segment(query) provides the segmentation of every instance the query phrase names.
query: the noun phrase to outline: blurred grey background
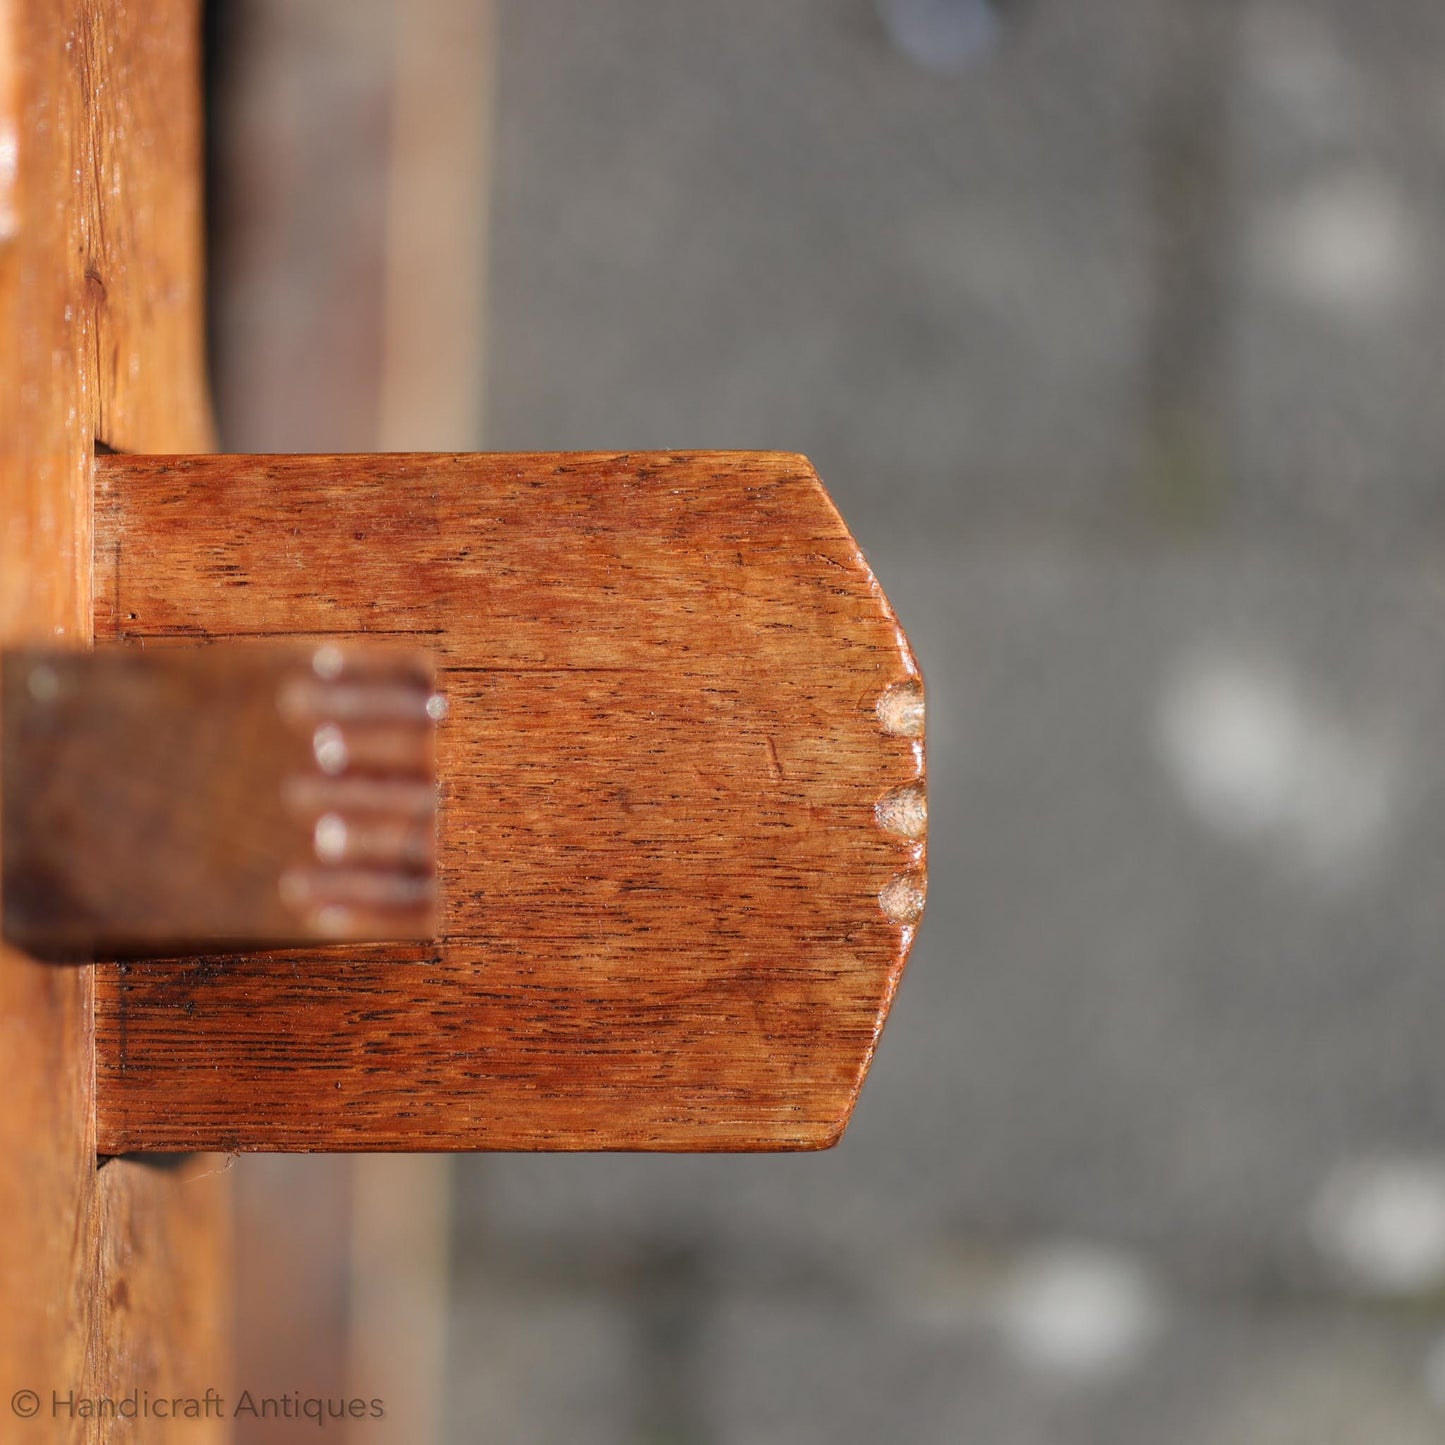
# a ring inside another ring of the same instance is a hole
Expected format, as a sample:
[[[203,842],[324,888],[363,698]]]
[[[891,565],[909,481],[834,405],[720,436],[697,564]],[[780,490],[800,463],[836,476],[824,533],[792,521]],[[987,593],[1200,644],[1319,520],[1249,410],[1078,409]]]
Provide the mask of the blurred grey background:
[[[913,638],[929,680],[930,911],[852,1128],[837,1151],[808,1157],[467,1156],[449,1171],[393,1178],[393,1238],[409,1239],[409,1202],[442,1240],[416,1267],[440,1287],[383,1295],[387,1320],[433,1311],[437,1439],[589,1445],[874,1445],[881,1440],[1037,1445],[1406,1445],[1445,1438],[1445,680],[1445,264],[1445,9],[1435,0],[875,0],[682,0],[428,0],[213,7],[215,346],[222,441],[231,449],[776,447],[811,454]],[[242,1190],[273,1212],[317,1196],[322,1161],[244,1161]],[[414,279],[448,276],[450,303]]]

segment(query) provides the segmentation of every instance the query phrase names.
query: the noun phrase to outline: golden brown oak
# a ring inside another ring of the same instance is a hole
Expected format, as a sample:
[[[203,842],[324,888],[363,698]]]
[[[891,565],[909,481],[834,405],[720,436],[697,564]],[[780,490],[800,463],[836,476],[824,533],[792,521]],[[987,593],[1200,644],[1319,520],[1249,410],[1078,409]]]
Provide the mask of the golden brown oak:
[[[870,1059],[921,913],[925,864],[920,675],[894,614],[806,459],[765,453],[104,458],[97,463],[96,637],[149,646],[211,638],[382,638],[432,649],[451,708],[438,733],[440,940],[434,949],[350,948],[119,963],[98,971],[96,1006],[98,1129],[101,1149],[775,1149],[824,1147],[840,1137]]]
[[[14,170],[0,174],[0,645],[85,646],[91,636],[91,457],[97,438],[120,448],[201,450],[210,444],[202,355],[197,18],[192,0],[11,0],[0,8],[0,131],[15,139]],[[48,965],[0,943],[0,1372],[0,1439],[215,1443],[228,1437],[226,1422],[103,1422],[51,1410],[50,1394],[197,1393],[228,1386],[228,1211],[225,1174],[204,1157],[174,1169],[96,1158],[91,969]],[[28,1422],[11,1412],[12,1394],[34,1389],[42,1414]]]

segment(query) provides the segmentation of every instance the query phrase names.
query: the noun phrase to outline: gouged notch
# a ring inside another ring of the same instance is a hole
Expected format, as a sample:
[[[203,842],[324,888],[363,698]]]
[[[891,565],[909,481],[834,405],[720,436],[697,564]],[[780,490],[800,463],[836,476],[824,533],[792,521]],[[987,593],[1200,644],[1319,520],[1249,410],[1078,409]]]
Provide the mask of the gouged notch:
[[[417,870],[429,869],[435,858],[436,845],[435,830],[431,816],[403,817],[383,815],[373,818],[327,811],[317,819],[313,833],[315,855],[319,862],[326,864],[366,864]]]
[[[234,644],[192,648],[7,653],[3,660],[4,928],[7,938],[41,955],[64,957],[103,952],[162,955],[200,946],[275,946],[314,940],[397,941],[430,938],[434,932],[436,799],[432,672],[424,657],[328,644],[319,649]]]
[[[309,669],[294,668],[277,688],[277,712],[299,734],[310,732],[314,769],[300,769],[282,780],[282,799],[293,820],[310,830],[312,863],[288,867],[279,878],[278,895],[311,935],[328,938],[385,940],[429,935],[434,927],[436,804],[434,723],[443,713],[428,662],[413,655],[345,648],[328,642],[311,652]]]
[[[882,694],[877,706],[877,712],[884,731],[891,735],[910,738],[924,737],[925,715],[924,695],[921,683],[914,678],[891,686]]]
[[[879,826],[885,831],[912,841],[918,841],[926,837],[927,827],[926,788],[920,780],[893,789],[882,797],[875,806],[875,816]]]
[[[886,884],[879,894],[879,904],[884,914],[895,922],[906,925],[916,924],[922,917],[926,901],[926,874],[921,870],[914,869],[899,875]]]
[[[876,713],[884,734],[912,740],[916,778],[892,788],[876,801],[873,815],[881,831],[914,845],[910,852],[910,866],[887,882],[878,893],[878,904],[886,918],[910,928],[920,922],[925,908],[927,879],[926,868],[927,810],[926,784],[923,774],[923,739],[925,731],[924,693],[921,680],[915,676],[887,687],[877,701]]]

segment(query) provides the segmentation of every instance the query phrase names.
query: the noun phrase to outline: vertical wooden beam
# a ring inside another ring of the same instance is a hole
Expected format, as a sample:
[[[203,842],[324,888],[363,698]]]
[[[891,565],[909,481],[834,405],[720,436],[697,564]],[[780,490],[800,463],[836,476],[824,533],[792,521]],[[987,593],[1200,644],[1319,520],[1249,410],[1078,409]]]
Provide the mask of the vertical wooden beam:
[[[91,465],[97,439],[119,449],[207,448],[210,438],[202,360],[197,24],[193,0],[10,0],[0,11],[0,77],[8,77],[15,152],[8,219],[0,227],[0,644],[86,645],[91,627]],[[35,1439],[224,1440],[224,1420],[109,1428],[66,1410],[67,1397],[225,1390],[227,1206],[224,1172],[204,1156],[170,1169],[95,1158],[91,969],[51,965],[0,946],[0,1383],[1,1432],[9,1439],[15,1391],[35,1391]]]

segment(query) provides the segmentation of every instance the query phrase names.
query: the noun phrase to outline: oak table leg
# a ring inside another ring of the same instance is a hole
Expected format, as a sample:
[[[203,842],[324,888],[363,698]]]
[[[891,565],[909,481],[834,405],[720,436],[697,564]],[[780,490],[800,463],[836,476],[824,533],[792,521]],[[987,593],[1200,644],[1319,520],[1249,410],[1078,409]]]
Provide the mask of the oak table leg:
[[[85,646],[90,638],[92,459],[97,439],[119,448],[204,450],[210,443],[202,353],[197,25],[191,0],[10,0],[0,11],[0,130],[15,140],[14,171],[0,180],[0,646]],[[229,1265],[227,1180],[220,1161],[203,1156],[168,1170],[125,1160],[96,1165],[91,968],[57,968],[0,942],[0,1436],[32,1440],[138,1439],[204,1445],[229,1438],[224,1419],[106,1426],[67,1409],[65,1400],[145,1392],[190,1395],[228,1387]],[[16,1418],[11,1401],[21,1389],[35,1392],[36,1420]]]

